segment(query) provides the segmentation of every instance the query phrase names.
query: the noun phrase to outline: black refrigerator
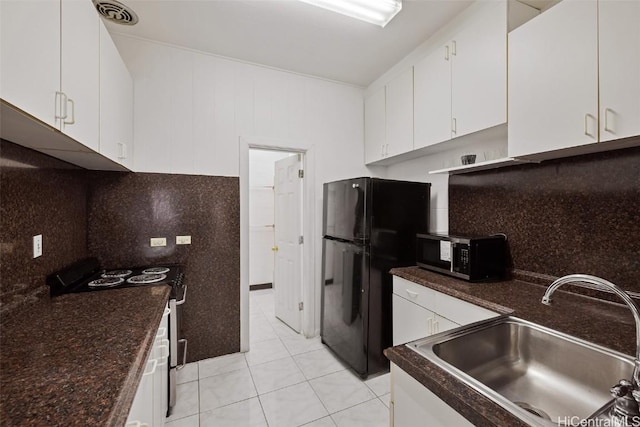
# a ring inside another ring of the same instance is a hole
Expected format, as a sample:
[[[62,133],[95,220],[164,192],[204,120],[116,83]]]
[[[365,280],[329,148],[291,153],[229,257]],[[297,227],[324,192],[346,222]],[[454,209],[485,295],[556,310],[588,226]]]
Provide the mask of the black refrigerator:
[[[365,177],[345,180],[324,184],[323,230],[321,338],[323,342],[341,359],[363,377],[389,369],[389,363],[382,351],[392,345],[392,277],[388,272],[395,267],[415,265],[416,233],[428,232],[429,220],[430,184],[370,178]]]

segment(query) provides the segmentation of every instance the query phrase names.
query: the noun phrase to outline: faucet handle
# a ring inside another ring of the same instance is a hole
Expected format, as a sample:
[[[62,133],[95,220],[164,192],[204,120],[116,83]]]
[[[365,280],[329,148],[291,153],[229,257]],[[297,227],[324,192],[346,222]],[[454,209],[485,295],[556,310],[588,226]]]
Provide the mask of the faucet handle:
[[[630,394],[634,392],[634,388],[632,383],[625,379],[621,379],[618,383],[610,389],[610,394],[611,392],[612,397],[616,398],[628,396]]]

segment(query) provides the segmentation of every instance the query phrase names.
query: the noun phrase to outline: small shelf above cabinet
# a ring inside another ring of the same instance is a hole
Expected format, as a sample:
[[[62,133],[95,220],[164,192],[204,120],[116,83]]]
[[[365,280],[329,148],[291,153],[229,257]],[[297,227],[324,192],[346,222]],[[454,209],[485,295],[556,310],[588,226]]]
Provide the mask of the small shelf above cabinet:
[[[503,167],[517,165],[515,164],[536,163],[532,161],[519,159],[508,157],[485,161],[467,165],[462,165],[436,170],[430,171],[429,174],[461,174]]]

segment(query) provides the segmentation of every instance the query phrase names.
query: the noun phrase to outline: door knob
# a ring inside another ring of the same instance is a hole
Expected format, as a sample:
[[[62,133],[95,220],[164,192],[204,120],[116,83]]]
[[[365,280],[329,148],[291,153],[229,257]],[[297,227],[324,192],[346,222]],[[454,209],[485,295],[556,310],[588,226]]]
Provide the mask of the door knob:
[[[273,246],[271,249],[272,251],[277,252],[279,250],[278,246]]]

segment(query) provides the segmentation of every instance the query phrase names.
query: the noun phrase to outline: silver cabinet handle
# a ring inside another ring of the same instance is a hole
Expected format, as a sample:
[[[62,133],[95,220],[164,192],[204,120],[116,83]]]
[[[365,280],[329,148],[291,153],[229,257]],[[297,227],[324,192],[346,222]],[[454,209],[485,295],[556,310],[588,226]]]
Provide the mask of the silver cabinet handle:
[[[184,287],[184,292],[182,298],[178,301],[176,301],[176,306],[184,304],[186,300],[187,287],[185,285]]]
[[[449,47],[447,44],[445,47],[445,60],[449,61]]]
[[[70,121],[64,120],[63,124],[64,123],[66,125],[71,125],[75,124],[75,104],[73,100],[74,99],[68,98],[68,103],[72,105],[71,106],[72,116]],[[65,119],[66,117],[66,107],[65,109]]]
[[[415,292],[413,292],[408,289],[406,289],[407,294],[412,298],[415,299],[417,298],[419,294]]]
[[[178,343],[183,343],[184,345],[182,359],[182,363],[175,368],[178,370],[179,370],[185,367],[186,365],[186,358],[187,352],[188,340],[186,339],[182,339],[178,340]]]
[[[452,49],[451,54],[454,56],[458,55],[457,54],[457,47],[456,42],[454,39],[452,42]]]
[[[594,117],[591,114],[587,113],[586,112],[584,119],[584,134],[592,138],[595,138],[595,136],[588,131],[588,120],[590,117]]]
[[[457,120],[456,118],[452,118],[452,133],[457,133]]]
[[[62,92],[57,91],[55,94],[56,100],[56,104],[55,119],[59,119],[63,120],[67,118],[67,95]]]
[[[613,130],[614,129],[609,128],[608,121],[608,113],[614,113],[612,112],[614,111],[607,107],[607,108],[604,109],[604,130],[607,132],[614,133]]]
[[[127,148],[126,144],[120,143],[118,143],[119,152],[118,153],[118,159],[120,159],[122,160],[127,158],[126,151],[127,153],[126,146]]]

